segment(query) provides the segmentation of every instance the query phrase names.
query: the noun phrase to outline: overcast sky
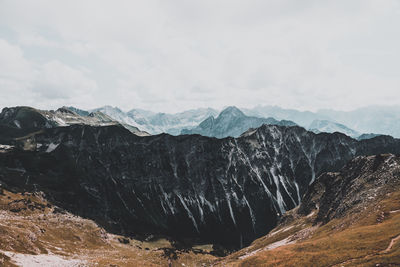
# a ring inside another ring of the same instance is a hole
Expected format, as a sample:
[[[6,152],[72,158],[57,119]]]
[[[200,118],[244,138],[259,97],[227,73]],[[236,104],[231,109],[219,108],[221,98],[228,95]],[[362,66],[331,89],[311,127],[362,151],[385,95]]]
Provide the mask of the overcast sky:
[[[173,112],[191,108],[208,106],[218,108],[229,105],[248,107],[259,105],[278,105],[283,107],[313,110],[324,108],[347,110],[368,105],[400,105],[400,0],[337,0],[333,1],[287,0],[163,0],[157,1],[45,0],[0,0],[0,107],[22,105],[51,109],[68,104],[87,109],[109,104],[124,109],[140,108],[166,112]]]

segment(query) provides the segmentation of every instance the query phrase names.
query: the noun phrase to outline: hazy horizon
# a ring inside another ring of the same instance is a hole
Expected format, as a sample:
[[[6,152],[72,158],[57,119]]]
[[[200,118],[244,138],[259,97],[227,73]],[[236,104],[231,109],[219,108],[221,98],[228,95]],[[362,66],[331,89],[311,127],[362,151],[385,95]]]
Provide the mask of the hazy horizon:
[[[272,107],[284,110],[292,110],[300,112],[308,112],[317,113],[326,111],[341,112],[352,112],[364,109],[371,109],[375,108],[382,109],[400,109],[400,105],[369,105],[347,110],[343,110],[331,108],[310,110],[308,109],[299,109],[288,107],[284,107],[277,105],[265,105],[259,104],[254,106],[246,107],[239,106],[233,105],[225,105],[221,107],[216,108],[204,106],[196,107],[180,110],[173,112],[167,112],[150,109],[140,108],[134,108],[136,107],[126,109],[116,106],[106,104],[102,106],[98,106],[94,108],[85,108],[77,106],[69,105],[65,105],[57,106],[53,108],[41,108],[37,106],[32,105],[28,107],[30,107],[39,109],[44,110],[56,110],[63,107],[72,107],[86,111],[90,111],[108,106],[113,108],[117,108],[124,112],[128,112],[132,110],[141,110],[156,113],[175,114],[184,112],[192,110],[205,109],[210,108],[219,112],[229,107],[235,107],[241,110],[241,111],[246,110],[251,110],[255,109],[259,107],[263,108],[266,107]],[[4,108],[9,108],[19,106],[28,106],[26,105],[17,105],[13,106],[0,106],[0,112]]]

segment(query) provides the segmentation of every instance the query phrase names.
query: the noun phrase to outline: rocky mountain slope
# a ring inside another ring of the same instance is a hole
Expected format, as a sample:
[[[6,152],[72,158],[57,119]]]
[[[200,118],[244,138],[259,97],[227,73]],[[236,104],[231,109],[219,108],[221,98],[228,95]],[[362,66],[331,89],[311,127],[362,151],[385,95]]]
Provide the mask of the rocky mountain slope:
[[[342,124],[327,120],[314,120],[310,125],[308,128],[309,130],[315,132],[313,133],[328,132],[326,133],[340,132],[345,134],[351,137],[355,138],[361,135],[357,132]]]
[[[9,188],[22,188],[26,190],[39,190],[45,192],[55,204],[71,212],[94,220],[109,231],[131,235],[142,233],[159,233],[181,238],[199,239],[205,242],[217,243],[238,248],[265,234],[274,227],[282,214],[298,205],[309,185],[321,172],[338,170],[349,160],[355,156],[388,152],[400,153],[400,141],[387,136],[358,141],[339,133],[329,134],[315,134],[300,127],[290,127],[267,125],[247,132],[238,138],[217,139],[196,135],[172,136],[164,134],[156,136],[138,137],[119,125],[97,127],[86,125],[73,125],[66,127],[46,128],[29,134],[16,132],[11,138],[6,131],[0,132],[0,139],[5,146],[0,155],[0,181]]]
[[[22,106],[20,107],[4,108],[0,114],[0,126],[6,127],[10,129],[20,129],[28,133],[39,129],[82,124],[94,126],[102,126],[119,125],[120,123],[103,113],[98,111],[89,113],[85,113],[84,111],[73,108],[62,107],[54,111],[49,111],[36,109]],[[126,124],[121,124],[126,128],[136,135],[148,135],[147,133],[141,131],[136,127]]]
[[[238,137],[247,130],[251,128],[257,128],[264,124],[287,126],[295,126],[296,124],[290,121],[278,121],[273,118],[262,118],[246,116],[245,114],[236,107],[232,106],[225,109],[219,114],[217,118],[211,116],[202,122],[196,127],[191,129],[186,129],[182,130],[181,134],[200,134],[200,135],[213,137],[222,138],[230,136],[231,137]]]
[[[330,172],[322,174],[310,187],[300,206],[286,213],[276,228],[267,235],[253,242],[250,246],[231,255],[219,261],[215,266],[360,266],[400,266],[400,157],[390,154],[355,158],[338,172]]]
[[[267,235],[254,241],[250,246],[222,258],[216,258],[210,254],[211,246],[202,245],[187,247],[165,238],[155,236],[140,240],[109,233],[94,222],[72,214],[46,200],[51,196],[42,192],[9,191],[0,184],[0,265],[6,266],[168,266],[168,258],[174,266],[377,266],[399,266],[400,259],[400,157],[389,154],[366,157],[362,156],[354,159],[338,172],[323,173],[310,187],[299,207],[289,211],[281,218],[279,224]]]

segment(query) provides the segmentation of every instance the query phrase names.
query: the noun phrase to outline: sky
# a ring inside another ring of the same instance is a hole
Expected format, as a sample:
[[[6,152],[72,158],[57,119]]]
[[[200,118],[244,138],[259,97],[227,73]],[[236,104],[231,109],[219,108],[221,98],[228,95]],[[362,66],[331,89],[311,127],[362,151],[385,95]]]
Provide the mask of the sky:
[[[400,0],[301,0],[163,0],[129,1],[77,0],[0,0],[0,108],[7,106],[26,105],[44,109],[55,109],[65,105],[88,109],[106,105],[118,106],[124,110],[139,108],[163,112],[175,112],[198,107],[220,108],[226,106],[252,107],[258,105],[277,105],[281,107],[312,111],[323,108],[349,110],[368,105],[400,105]]]

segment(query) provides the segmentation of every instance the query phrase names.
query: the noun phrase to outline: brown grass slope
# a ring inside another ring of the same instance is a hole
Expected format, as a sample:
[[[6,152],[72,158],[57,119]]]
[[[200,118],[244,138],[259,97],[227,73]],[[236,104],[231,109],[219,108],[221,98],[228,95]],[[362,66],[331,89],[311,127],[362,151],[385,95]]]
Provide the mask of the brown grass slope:
[[[380,155],[367,157],[358,157],[345,166],[340,172],[323,174],[312,184],[301,205],[286,214],[279,225],[270,233],[266,236],[256,240],[250,246],[216,262],[217,266],[400,266],[400,158],[393,155]]]
[[[168,266],[168,257],[163,250],[168,249],[174,250],[173,244],[165,238],[154,239],[147,241],[141,241],[110,234],[91,221],[65,212],[47,202],[40,193],[13,193],[0,187],[0,266],[38,266],[37,264],[44,266]],[[174,260],[174,266],[182,266],[182,262],[187,266],[199,266],[213,262],[215,258],[208,254],[196,253],[192,251],[178,252],[178,259]]]

